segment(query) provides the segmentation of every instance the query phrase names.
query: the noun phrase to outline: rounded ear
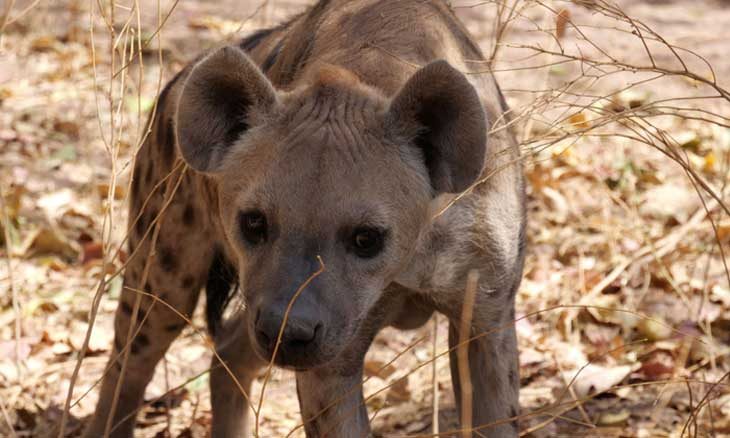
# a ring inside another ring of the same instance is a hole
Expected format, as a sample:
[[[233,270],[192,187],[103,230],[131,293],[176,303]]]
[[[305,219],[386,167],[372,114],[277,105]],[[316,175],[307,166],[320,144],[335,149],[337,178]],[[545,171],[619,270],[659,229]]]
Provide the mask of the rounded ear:
[[[241,50],[231,45],[216,50],[204,58],[193,67],[186,80],[179,98],[176,117],[176,134],[181,155],[191,168],[203,172],[214,172],[219,169],[228,150],[249,127],[251,116],[254,111],[269,111],[276,101],[276,93],[272,85],[250,58]]]
[[[478,179],[483,169],[486,151],[487,133],[488,125],[485,112],[476,91],[463,74],[454,68],[446,61],[441,60],[430,63],[416,72],[406,83],[393,99],[387,114],[399,132],[411,139],[412,146],[421,150],[432,186],[437,193],[456,193],[465,190]]]

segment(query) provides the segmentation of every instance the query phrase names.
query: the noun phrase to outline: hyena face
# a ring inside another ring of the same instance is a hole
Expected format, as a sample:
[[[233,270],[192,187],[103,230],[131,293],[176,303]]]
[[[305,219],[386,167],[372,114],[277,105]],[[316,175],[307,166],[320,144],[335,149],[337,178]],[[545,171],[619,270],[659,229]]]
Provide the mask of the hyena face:
[[[486,118],[475,91],[462,74],[440,61],[420,69],[392,99],[363,84],[346,70],[322,65],[306,85],[289,92],[277,91],[242,51],[227,46],[201,61],[190,73],[178,104],[177,135],[182,155],[192,168],[209,174],[218,182],[219,212],[229,245],[236,251],[240,284],[245,296],[250,334],[261,357],[270,358],[290,303],[298,290],[320,267],[319,256],[325,270],[314,278],[291,304],[275,363],[300,369],[313,367],[331,360],[351,342],[363,320],[386,287],[410,259],[421,234],[429,222],[429,204],[438,193],[463,191],[480,175],[483,165],[486,137]]]

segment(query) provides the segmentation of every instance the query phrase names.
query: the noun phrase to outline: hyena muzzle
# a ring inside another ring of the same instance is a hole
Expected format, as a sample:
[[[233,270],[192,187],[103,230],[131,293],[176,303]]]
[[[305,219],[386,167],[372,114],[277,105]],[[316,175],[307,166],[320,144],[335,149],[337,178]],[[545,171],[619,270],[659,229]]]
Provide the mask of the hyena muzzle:
[[[132,184],[129,233],[131,256],[124,275],[124,288],[115,317],[115,342],[96,411],[85,436],[132,437],[135,417],[156,364],[185,325],[179,314],[191,316],[201,289],[206,288],[208,322],[223,366],[215,358],[211,367],[212,437],[237,437],[246,433],[248,406],[244,394],[278,345],[275,364],[295,370],[299,400],[307,437],[362,437],[371,433],[361,387],[363,358],[377,332],[384,326],[420,327],[435,310],[449,317],[449,345],[457,346],[467,277],[474,272],[478,278],[468,350],[474,436],[517,437],[519,373],[514,321],[514,299],[521,277],[524,254],[524,188],[518,146],[509,130],[506,104],[492,75],[484,72],[483,54],[443,0],[323,0],[281,26],[256,32],[238,44],[209,51],[181,71],[161,92],[148,138],[137,155]],[[456,353],[450,359],[458,409],[462,398]],[[239,306],[228,305],[232,297],[240,299]]]

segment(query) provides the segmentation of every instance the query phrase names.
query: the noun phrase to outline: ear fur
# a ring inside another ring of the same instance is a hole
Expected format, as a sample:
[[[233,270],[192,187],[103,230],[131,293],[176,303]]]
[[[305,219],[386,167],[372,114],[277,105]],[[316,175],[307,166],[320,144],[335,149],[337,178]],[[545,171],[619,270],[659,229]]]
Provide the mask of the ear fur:
[[[252,111],[269,111],[278,99],[273,86],[249,57],[239,47],[227,46],[214,51],[195,65],[185,81],[178,103],[176,118],[176,134],[181,155],[191,168],[203,172],[214,172],[219,169],[228,150],[249,128]]]
[[[483,169],[486,149],[488,123],[477,92],[464,75],[445,61],[440,60],[431,63],[418,70],[406,83],[393,99],[389,109],[389,116],[399,131],[412,138],[412,145],[421,151],[433,187],[436,193],[456,193],[467,189],[480,175]]]

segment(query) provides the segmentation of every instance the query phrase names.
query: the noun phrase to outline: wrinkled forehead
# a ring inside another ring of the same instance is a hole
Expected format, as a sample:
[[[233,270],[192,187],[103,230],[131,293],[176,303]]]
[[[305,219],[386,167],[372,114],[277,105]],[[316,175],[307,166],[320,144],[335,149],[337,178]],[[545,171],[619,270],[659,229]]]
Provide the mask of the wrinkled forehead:
[[[286,140],[277,146],[278,152],[269,167],[255,195],[278,210],[279,215],[308,221],[319,215],[325,218],[344,214],[374,221],[387,209],[387,200],[392,191],[398,189],[397,169],[402,167],[401,158],[396,147],[377,137],[366,132],[359,132],[346,124],[331,121],[316,127],[308,126],[308,132],[287,136]]]
[[[344,220],[374,222],[386,221],[399,202],[412,195],[413,188],[423,186],[426,193],[428,184],[414,159],[389,136],[385,118],[386,99],[357,80],[337,69],[333,70],[323,69],[314,83],[281,96],[279,115],[270,121],[248,150],[257,156],[256,176],[238,200],[251,208],[265,209],[294,226],[331,220]]]

